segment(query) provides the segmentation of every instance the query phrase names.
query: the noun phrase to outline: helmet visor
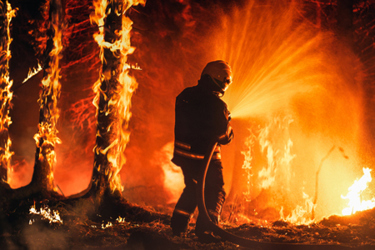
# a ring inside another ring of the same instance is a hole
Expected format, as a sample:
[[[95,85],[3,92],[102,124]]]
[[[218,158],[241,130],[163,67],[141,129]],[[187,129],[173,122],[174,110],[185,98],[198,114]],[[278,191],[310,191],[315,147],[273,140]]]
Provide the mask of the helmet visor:
[[[232,85],[232,77],[230,76],[228,77],[226,77],[223,82],[222,84],[223,88],[222,86],[223,91],[226,91],[228,88],[231,83]]]

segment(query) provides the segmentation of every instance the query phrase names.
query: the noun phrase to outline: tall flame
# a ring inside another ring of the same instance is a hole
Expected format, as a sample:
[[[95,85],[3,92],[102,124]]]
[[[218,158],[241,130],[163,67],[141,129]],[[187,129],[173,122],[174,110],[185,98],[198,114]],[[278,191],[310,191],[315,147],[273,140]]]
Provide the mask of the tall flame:
[[[0,24],[1,39],[0,42],[0,89],[1,104],[0,111],[0,178],[1,178],[0,182],[9,182],[9,173],[11,170],[10,163],[10,159],[13,154],[10,149],[11,145],[11,141],[9,135],[8,129],[12,122],[9,113],[13,96],[11,89],[13,83],[9,77],[9,61],[11,57],[10,45],[12,40],[10,34],[10,24],[11,20],[15,15],[15,11],[7,1],[6,2],[0,1],[1,12],[2,18],[4,22]]]
[[[267,166],[264,166],[259,173],[260,181],[261,179],[260,186],[265,189],[269,187],[274,184],[276,173],[278,172],[284,177],[282,182],[286,183],[286,186],[290,182],[291,176],[291,162],[295,156],[294,154],[291,154],[291,148],[293,144],[289,136],[289,125],[293,120],[288,117],[284,117],[283,119],[276,117],[264,127],[265,128],[260,129],[259,138],[259,143],[261,147],[262,152],[265,152],[267,157]],[[279,181],[280,186],[283,185]]]
[[[364,174],[359,180],[355,180],[354,184],[348,188],[349,191],[347,195],[341,197],[344,199],[348,199],[348,207],[344,208],[342,211],[342,215],[350,215],[355,213],[358,211],[362,211],[370,209],[375,207],[375,197],[370,200],[362,200],[361,193],[368,187],[368,183],[370,183],[372,179],[371,174],[371,169],[367,168],[363,168],[363,172]]]
[[[123,188],[119,173],[126,160],[123,154],[129,139],[129,135],[128,126],[131,115],[130,108],[132,95],[137,87],[137,83],[134,78],[129,75],[130,66],[127,62],[127,56],[135,51],[130,42],[130,34],[132,27],[132,22],[129,18],[125,16],[125,13],[132,5],[145,4],[145,0],[127,1],[119,1],[95,0],[93,3],[95,11],[91,18],[99,27],[99,31],[94,37],[100,48],[100,57],[103,63],[103,69],[101,70],[99,79],[94,85],[93,89],[96,94],[93,102],[97,109],[98,122],[97,133],[97,144],[94,149],[96,155],[95,164],[96,171],[106,176],[111,192],[118,191],[122,192]],[[110,29],[105,30],[107,18],[117,19],[121,18],[121,25],[113,24]],[[100,180],[94,180],[95,183]]]
[[[251,188],[252,182],[251,184],[252,169],[253,151],[253,147],[255,143],[256,138],[257,139],[255,134],[250,130],[251,134],[246,138],[245,145],[247,149],[247,151],[242,151],[241,154],[244,155],[244,161],[242,167],[245,173],[246,177],[246,190],[244,193],[244,195],[247,201],[251,201]]]
[[[61,141],[58,136],[57,123],[60,113],[57,103],[60,96],[61,86],[59,81],[60,75],[60,62],[61,52],[63,48],[62,43],[62,25],[61,14],[62,8],[61,3],[57,0],[51,0],[51,7],[57,8],[56,10],[50,12],[51,16],[50,18],[54,33],[52,40],[53,43],[51,51],[49,53],[49,63],[45,70],[45,76],[42,81],[41,87],[42,89],[38,101],[40,108],[40,120],[38,126],[38,131],[34,137],[37,147],[39,150],[39,156],[38,161],[48,165],[47,176],[48,181],[47,184],[48,189],[55,189],[54,180],[54,165],[56,161],[55,145],[61,143]]]

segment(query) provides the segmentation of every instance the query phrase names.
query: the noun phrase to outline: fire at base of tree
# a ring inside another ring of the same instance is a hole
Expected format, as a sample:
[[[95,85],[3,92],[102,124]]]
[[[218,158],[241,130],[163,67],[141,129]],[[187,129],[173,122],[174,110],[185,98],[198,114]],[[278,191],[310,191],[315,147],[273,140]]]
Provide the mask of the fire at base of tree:
[[[266,249],[375,249],[375,199],[371,174],[375,160],[371,150],[375,142],[373,93],[375,48],[375,2],[363,0],[322,1],[316,0],[264,1],[132,0],[0,0],[0,247],[6,249],[236,249],[243,247]],[[184,87],[195,85],[205,64],[216,59],[226,60],[233,69],[233,83],[223,97],[231,113],[235,138],[231,145],[223,148],[224,181],[227,195],[219,226],[228,232],[248,239],[248,245],[229,241],[224,237],[216,243],[200,242],[194,232],[196,210],[185,236],[173,236],[170,226],[171,213],[184,186],[181,169],[170,162],[173,152],[174,100]]]

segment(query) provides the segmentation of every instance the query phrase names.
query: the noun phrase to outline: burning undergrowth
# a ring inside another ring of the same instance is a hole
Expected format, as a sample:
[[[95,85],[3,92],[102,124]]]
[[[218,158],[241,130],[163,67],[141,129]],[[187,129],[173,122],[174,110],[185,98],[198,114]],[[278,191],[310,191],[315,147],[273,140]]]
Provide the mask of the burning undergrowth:
[[[151,208],[142,209],[126,208],[117,203],[118,208],[112,211],[111,215],[103,215],[97,210],[93,210],[92,202],[88,200],[83,200],[68,204],[61,201],[56,203],[45,201],[36,204],[31,200],[23,200],[15,210],[1,216],[1,233],[0,244],[8,249],[16,249],[20,248],[37,249],[43,248],[50,249],[69,249],[73,248],[86,249],[200,249],[239,249],[237,245],[226,241],[207,244],[200,243],[195,236],[192,223],[185,237],[174,237],[169,224],[169,216],[165,214],[156,212]],[[318,249],[330,249],[326,244],[348,246],[352,249],[372,249],[375,244],[374,238],[375,220],[375,210],[369,210],[364,212],[359,212],[354,215],[344,217],[334,216],[324,219],[320,222],[307,225],[297,225],[282,221],[267,222],[263,221],[256,222],[255,217],[252,222],[234,226],[223,221],[220,225],[230,232],[260,242],[275,242],[274,248],[263,248],[267,249],[283,249],[282,243],[315,244]],[[292,249],[304,249],[303,244],[302,246]]]

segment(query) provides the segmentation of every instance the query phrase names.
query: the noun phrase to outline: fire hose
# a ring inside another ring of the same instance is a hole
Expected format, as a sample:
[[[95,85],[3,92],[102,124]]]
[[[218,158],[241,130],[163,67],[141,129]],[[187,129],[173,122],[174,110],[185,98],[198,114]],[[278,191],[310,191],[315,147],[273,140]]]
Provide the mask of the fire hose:
[[[210,217],[207,210],[205,203],[205,196],[204,192],[205,186],[205,181],[207,173],[211,160],[213,154],[218,142],[215,139],[210,145],[209,151],[205,154],[203,162],[204,169],[202,169],[203,173],[202,172],[198,183],[197,195],[199,212],[203,219],[204,223],[206,223],[208,227],[215,235],[220,236],[223,240],[227,240],[235,244],[245,247],[255,249],[261,249],[265,250],[270,249],[275,249],[279,250],[286,249],[290,250],[297,249],[309,250],[322,249],[336,250],[350,249],[354,248],[339,245],[329,244],[324,244],[314,245],[312,244],[294,243],[262,242],[238,236],[226,231],[213,222]],[[367,249],[363,247],[359,249]]]

